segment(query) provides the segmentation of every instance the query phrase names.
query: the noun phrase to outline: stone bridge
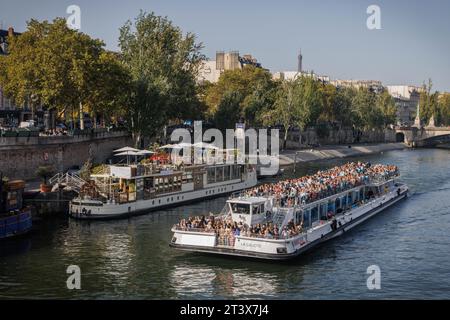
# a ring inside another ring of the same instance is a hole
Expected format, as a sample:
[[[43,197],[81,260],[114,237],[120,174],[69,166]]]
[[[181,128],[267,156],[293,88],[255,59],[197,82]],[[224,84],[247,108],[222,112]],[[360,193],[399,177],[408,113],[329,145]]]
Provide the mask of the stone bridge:
[[[442,144],[450,143],[450,127],[441,127],[429,126],[425,127],[417,126],[410,127],[399,127],[395,129],[396,137],[396,142],[404,142],[407,146],[412,147],[430,147]]]

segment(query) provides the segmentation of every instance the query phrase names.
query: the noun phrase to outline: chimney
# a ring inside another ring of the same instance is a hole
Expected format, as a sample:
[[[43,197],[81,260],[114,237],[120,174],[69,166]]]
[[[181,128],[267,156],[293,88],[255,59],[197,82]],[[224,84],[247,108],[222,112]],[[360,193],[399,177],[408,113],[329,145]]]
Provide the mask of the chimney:
[[[10,26],[8,29],[8,37],[12,37],[14,34],[14,28]]]

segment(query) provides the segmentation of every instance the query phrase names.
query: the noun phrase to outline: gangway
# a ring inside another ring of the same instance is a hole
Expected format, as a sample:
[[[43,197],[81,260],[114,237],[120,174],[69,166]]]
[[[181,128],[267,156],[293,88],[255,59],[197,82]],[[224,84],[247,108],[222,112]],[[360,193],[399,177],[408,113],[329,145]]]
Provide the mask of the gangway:
[[[68,172],[66,173],[59,173],[55,175],[51,178],[49,179],[49,183],[54,186],[62,186],[65,188],[69,188],[77,193],[79,193],[83,185],[87,183],[87,182],[80,177],[80,176],[75,173],[72,173]]]

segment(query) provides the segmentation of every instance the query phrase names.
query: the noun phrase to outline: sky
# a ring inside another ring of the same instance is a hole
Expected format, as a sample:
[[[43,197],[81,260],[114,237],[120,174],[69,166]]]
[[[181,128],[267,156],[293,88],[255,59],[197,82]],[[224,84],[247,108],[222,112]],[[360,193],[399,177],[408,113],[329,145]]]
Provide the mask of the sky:
[[[213,60],[217,51],[237,50],[242,54],[251,54],[271,72],[297,70],[297,56],[300,49],[303,55],[303,68],[336,79],[380,80],[385,85],[421,85],[431,77],[433,88],[440,91],[450,91],[450,0],[279,0],[275,1],[199,0],[94,0],[42,0],[38,1],[10,0],[0,0],[0,26],[6,29],[11,25],[19,32],[26,31],[26,21],[32,18],[51,20],[56,17],[68,17],[66,10],[69,5],[78,5],[81,10],[81,31],[104,41],[108,49],[118,50],[119,28],[128,20],[133,20],[141,10],[168,17],[185,32],[193,32],[204,46],[203,53]],[[381,30],[368,30],[366,22],[369,16],[366,9],[371,5],[379,5],[381,12]]]

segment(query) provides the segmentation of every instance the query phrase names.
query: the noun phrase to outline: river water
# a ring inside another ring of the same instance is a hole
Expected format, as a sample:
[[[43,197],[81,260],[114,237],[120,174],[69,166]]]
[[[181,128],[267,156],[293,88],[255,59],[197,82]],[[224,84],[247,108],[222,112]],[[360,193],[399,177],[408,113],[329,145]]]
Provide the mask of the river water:
[[[450,150],[422,149],[394,151],[379,155],[357,158],[369,161],[395,164],[400,167],[403,181],[407,183],[411,190],[409,198],[399,203],[342,236],[324,244],[306,255],[288,262],[270,262],[219,257],[177,251],[168,247],[171,236],[170,227],[182,217],[220,211],[227,198],[220,198],[124,220],[99,222],[74,221],[64,218],[40,223],[34,233],[22,239],[0,243],[0,298],[159,299],[185,298],[194,299],[272,298],[277,299],[383,299],[450,298]],[[354,159],[341,159],[298,165],[296,175],[289,169],[285,176],[303,175]],[[68,290],[66,286],[67,275],[66,270],[69,265],[78,265],[81,270],[81,290]],[[367,268],[372,265],[379,266],[381,273],[381,290],[367,289]]]

